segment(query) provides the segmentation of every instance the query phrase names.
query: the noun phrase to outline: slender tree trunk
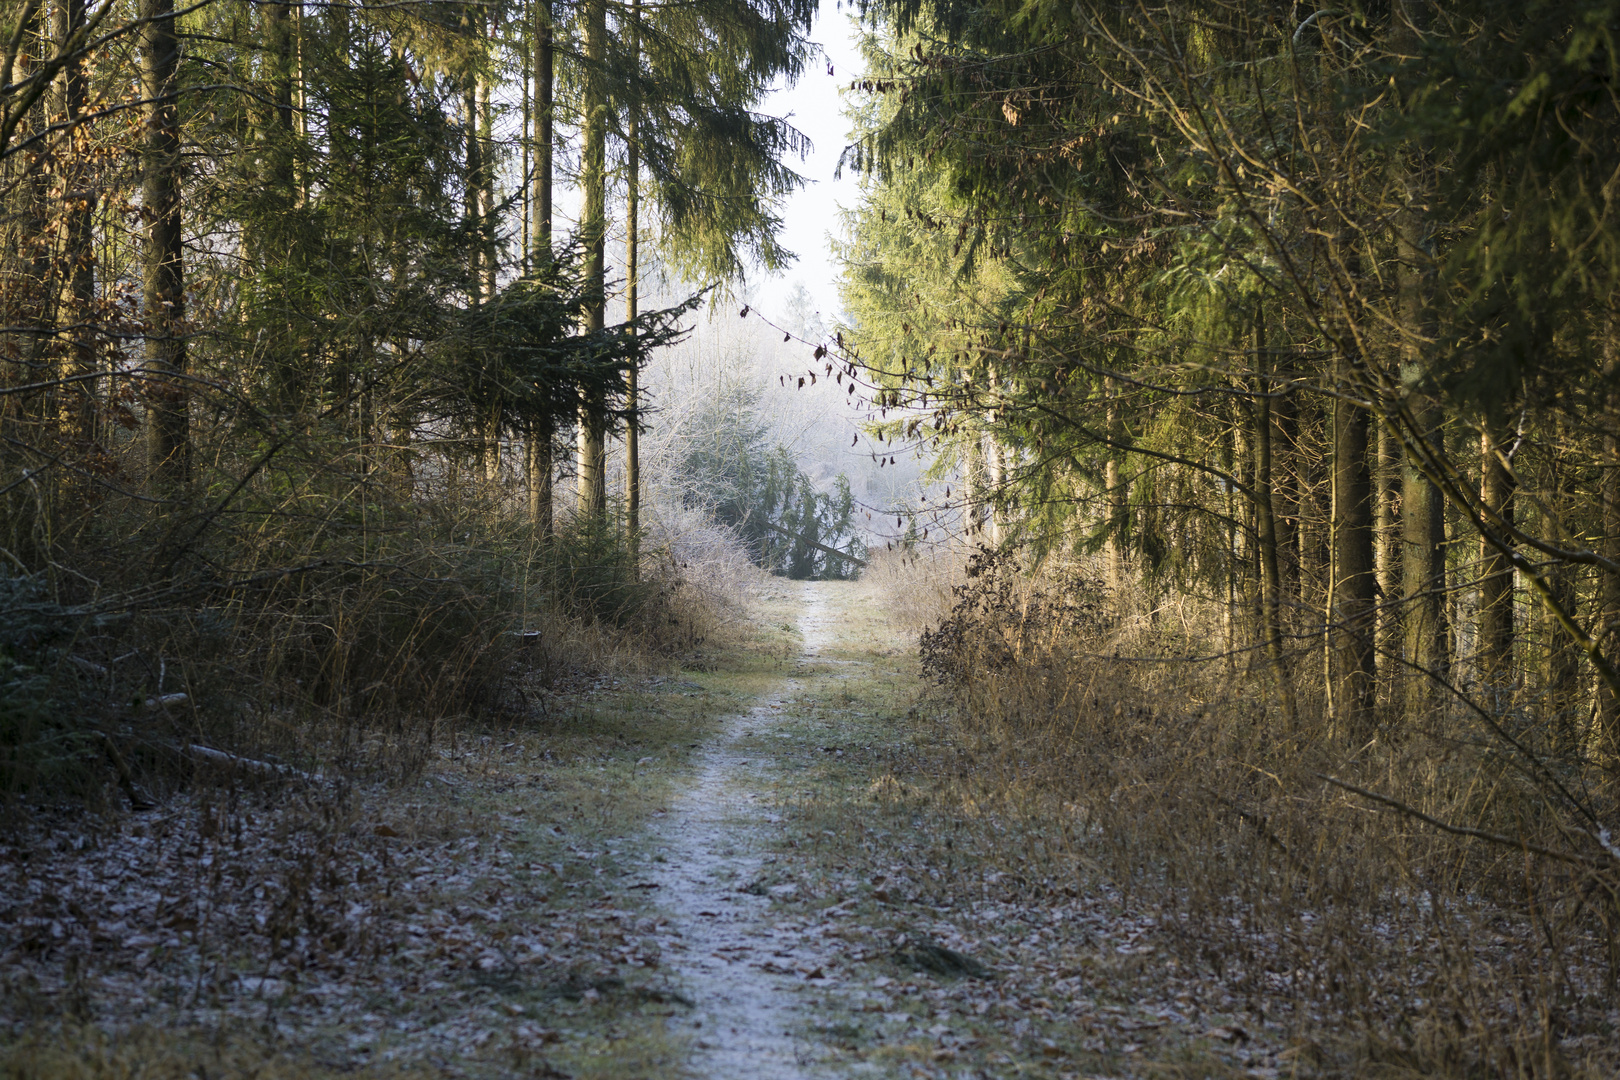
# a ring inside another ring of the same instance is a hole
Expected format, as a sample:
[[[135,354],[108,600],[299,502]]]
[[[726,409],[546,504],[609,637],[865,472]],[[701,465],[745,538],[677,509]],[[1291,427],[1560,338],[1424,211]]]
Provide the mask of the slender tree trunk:
[[[1403,557],[1402,574],[1402,604],[1406,671],[1402,678],[1405,692],[1402,696],[1408,718],[1416,718],[1434,702],[1433,682],[1417,669],[1445,674],[1449,667],[1445,612],[1446,589],[1443,503],[1439,491],[1411,461],[1406,462],[1402,486],[1401,527]],[[1439,451],[1444,437],[1433,409],[1413,406],[1425,439]]]
[[[487,303],[497,295],[499,262],[495,228],[496,168],[493,158],[491,79],[480,76],[477,88],[477,117],[479,152],[479,179],[480,247],[481,293]],[[497,407],[487,417],[482,439],[484,482],[492,488],[500,481],[502,415]]]
[[[523,274],[527,275],[533,269],[532,256],[534,245],[531,170],[533,119],[532,84],[533,72],[534,30],[531,17],[524,17],[520,38],[521,117],[520,122],[520,179],[521,230],[520,263]]]
[[[294,85],[297,108],[293,120],[296,133],[301,141],[306,140],[308,135],[304,47],[303,2],[294,2],[292,6],[294,45]],[[301,208],[308,203],[308,167],[299,168],[295,161],[296,184],[298,191],[298,204]]]
[[[96,370],[93,338],[89,327],[95,295],[95,278],[92,222],[93,202],[83,171],[82,133],[72,126],[83,116],[87,94],[83,61],[77,58],[70,60],[57,78],[51,110],[53,123],[67,125],[58,159],[57,205],[65,207],[64,235],[60,263],[64,283],[57,304],[59,325],[66,326],[59,376],[66,380],[59,395],[58,425],[65,444],[83,453],[95,440],[95,396],[88,378]],[[59,50],[66,51],[72,38],[86,24],[86,0],[58,0],[53,11],[53,35]]]
[[[1291,370],[1284,369],[1273,372],[1273,394],[1271,409],[1273,418],[1272,443],[1273,502],[1276,509],[1275,519],[1284,633],[1297,622],[1297,612],[1302,608],[1301,529],[1300,520],[1304,501],[1301,477],[1302,471],[1297,392],[1287,383],[1292,376]]]
[[[1610,560],[1620,563],[1620,391],[1611,390],[1606,394],[1602,442],[1602,479],[1599,488],[1603,529],[1602,552]],[[1600,678],[1597,693],[1598,753],[1613,782],[1620,782],[1620,696]],[[1605,653],[1613,657],[1616,642],[1620,640],[1620,574],[1599,570],[1599,616],[1594,636]],[[1620,325],[1613,307],[1618,297],[1610,295],[1610,309],[1605,317],[1603,348],[1605,378],[1613,385],[1620,372]]]
[[[1580,698],[1580,646],[1565,629],[1550,605],[1542,604],[1540,612],[1540,636],[1543,643],[1541,681],[1546,698],[1544,711],[1562,733],[1569,730],[1568,721]],[[1565,421],[1561,416],[1555,426],[1554,451],[1548,466],[1547,483],[1542,502],[1542,535],[1561,537],[1567,535],[1567,523],[1575,498],[1574,484],[1579,465],[1566,457],[1570,444],[1570,434]],[[1558,562],[1547,568],[1542,577],[1550,601],[1566,614],[1572,614],[1577,607],[1575,568],[1568,563]]]
[[[1238,380],[1239,395],[1234,398],[1234,421],[1232,427],[1232,467],[1240,487],[1231,503],[1232,515],[1232,543],[1230,547],[1230,575],[1234,578],[1231,590],[1231,622],[1234,629],[1232,644],[1233,649],[1247,649],[1254,639],[1249,636],[1258,632],[1262,642],[1257,545],[1257,505],[1252,497],[1240,494],[1242,490],[1255,491],[1256,452],[1254,435],[1259,417],[1251,396],[1252,389],[1248,378]],[[1245,656],[1245,670],[1252,670],[1253,656]]]
[[[1482,536],[1480,543],[1480,590],[1477,646],[1481,679],[1487,686],[1500,689],[1511,681],[1513,673],[1514,624],[1513,597],[1514,573],[1508,558]],[[1481,471],[1481,497],[1483,504],[1511,523],[1513,515],[1514,476],[1502,461],[1499,448],[1488,434],[1482,434],[1480,449]]]
[[[1262,633],[1289,734],[1298,731],[1298,711],[1283,642],[1282,591],[1273,472],[1274,419],[1272,406],[1275,383],[1270,377],[1270,362],[1267,353],[1264,309],[1257,305],[1255,330],[1256,366],[1259,376],[1259,393],[1256,403],[1254,486],[1262,592]]]
[[[1223,648],[1226,655],[1225,666],[1228,676],[1235,674],[1238,647],[1239,569],[1241,562],[1238,529],[1238,493],[1236,485],[1227,483],[1224,492],[1224,546],[1225,582],[1222,620]],[[1229,476],[1235,475],[1238,446],[1238,434],[1239,421],[1234,417],[1222,440],[1219,467]],[[1234,403],[1234,414],[1241,414],[1241,403]]]
[[[550,269],[553,258],[551,238],[552,203],[554,58],[550,0],[534,0],[535,77],[534,110],[536,128],[534,149],[535,155],[531,216],[532,220],[533,265],[542,271]],[[531,523],[541,537],[549,536],[553,528],[553,427],[551,418],[533,419],[528,427],[525,465]]]
[[[985,503],[988,542],[991,547],[999,547],[1002,541],[1001,512],[998,507],[1005,485],[1005,468],[1003,448],[993,434],[986,436],[984,453],[985,467],[985,486],[989,496]]]
[[[477,118],[479,149],[479,210],[482,227],[480,231],[481,252],[480,263],[483,278],[481,288],[482,294],[486,301],[495,298],[498,288],[499,254],[495,229],[497,164],[494,157],[493,122],[490,78],[480,76],[477,85]]]
[[[1405,669],[1401,676],[1405,714],[1414,719],[1430,709],[1435,701],[1434,684],[1422,671],[1446,674],[1450,664],[1447,644],[1444,506],[1439,491],[1408,455],[1402,477],[1401,504],[1402,565],[1401,590]],[[1434,309],[1435,265],[1429,205],[1434,179],[1426,148],[1421,147],[1400,162],[1399,195],[1402,206],[1395,216],[1398,262],[1399,312],[1403,329],[1401,375],[1414,425],[1413,437],[1433,447],[1437,457],[1443,457],[1443,420],[1428,382],[1427,343],[1435,337]],[[1431,19],[1432,0],[1399,0],[1395,43],[1402,52],[1417,56]]]
[[[983,542],[975,539],[982,531],[984,486],[983,479],[982,434],[976,433],[967,445],[963,477],[964,535],[970,546]]]
[[[1604,541],[1602,546],[1605,557],[1620,563],[1620,436],[1615,435],[1616,425],[1620,420],[1620,395],[1611,391],[1603,439],[1604,469],[1601,490]],[[1600,756],[1612,775],[1620,778],[1620,697],[1600,679],[1598,708]],[[1613,656],[1615,642],[1620,639],[1620,574],[1601,570],[1599,641],[1609,655]]]
[[[175,489],[189,481],[189,396],[185,382],[187,366],[180,172],[180,138],[177,103],[179,45],[175,27],[174,0],[141,0],[140,14],[144,22],[140,32],[142,94],[148,100],[142,164],[142,214],[148,228],[144,263],[144,299],[147,339],[145,392],[147,412],[145,433],[149,482],[163,489]]]
[[[605,287],[606,177],[605,172],[606,106],[601,68],[606,46],[606,0],[587,0],[585,11],[585,63],[584,126],[581,157],[582,214],[581,231],[586,254],[585,287],[591,295],[587,303],[585,332],[598,333],[605,327]],[[602,519],[606,511],[605,472],[606,403],[598,393],[581,402],[577,442],[578,513],[586,519]]]
[[[476,81],[470,81],[463,91],[461,107],[465,128],[463,199],[463,213],[471,229],[476,235],[482,230],[481,199],[483,187],[482,176],[483,169],[479,128],[478,91]],[[484,300],[482,262],[485,247],[480,240],[470,246],[468,257],[468,294],[472,306],[479,306]]]
[[[271,166],[268,177],[277,195],[286,194],[293,187],[291,140],[294,129],[294,83],[296,62],[292,9],[289,3],[270,3],[263,8],[265,61],[268,68],[277,144],[271,149]]]
[[[1105,420],[1111,445],[1106,450],[1107,456],[1104,467],[1104,481],[1106,504],[1109,517],[1104,550],[1109,588],[1117,599],[1125,585],[1126,574],[1123,542],[1121,536],[1127,513],[1128,495],[1121,473],[1122,448],[1124,430],[1123,417],[1118,397],[1119,389],[1113,378],[1105,381],[1105,393],[1107,400]]]
[[[1374,489],[1375,572],[1379,602],[1376,636],[1380,691],[1386,704],[1393,700],[1394,687],[1402,683],[1400,657],[1401,636],[1400,609],[1397,602],[1400,592],[1402,547],[1400,533],[1400,516],[1397,509],[1400,501],[1399,481],[1404,462],[1398,438],[1389,424],[1376,424],[1376,452],[1374,466]]]
[[[1374,641],[1376,608],[1370,480],[1368,465],[1368,414],[1341,395],[1334,403],[1334,447],[1332,507],[1332,567],[1329,616],[1330,688],[1334,725],[1342,735],[1358,743],[1373,733],[1376,680]],[[1348,358],[1339,359],[1338,383],[1343,390],[1352,386],[1352,365]]]
[[[626,523],[633,568],[638,566],[640,532],[641,476],[639,453],[639,363],[633,363],[627,373],[626,396],[629,418],[626,431],[625,444]],[[640,160],[638,104],[632,104],[628,120],[627,175],[627,268],[626,319],[632,326],[638,314],[639,234],[639,174]],[[631,52],[638,70],[640,66],[640,0],[631,0]]]

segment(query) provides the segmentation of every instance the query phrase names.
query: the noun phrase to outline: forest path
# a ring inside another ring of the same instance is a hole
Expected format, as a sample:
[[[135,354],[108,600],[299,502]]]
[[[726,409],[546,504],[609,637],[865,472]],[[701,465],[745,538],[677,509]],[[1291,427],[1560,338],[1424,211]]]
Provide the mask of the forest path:
[[[1279,1063],[1232,994],[1185,977],[1156,941],[1157,921],[1104,883],[1083,881],[1063,844],[1065,807],[1017,799],[1012,774],[975,781],[965,763],[982,749],[972,728],[943,721],[919,676],[915,638],[889,615],[907,596],[868,582],[793,583],[774,578],[754,586],[749,620],[680,673],[635,680],[600,677],[547,697],[547,708],[519,725],[459,731],[406,784],[177,793],[159,809],[115,817],[93,832],[78,818],[43,819],[0,851],[0,1074],[33,1080],[69,1075],[189,1075],[498,1080],[818,1080],[839,1077],[1130,1076],[1277,1077]]]
[[[813,1062],[814,1050],[799,1033],[810,1020],[804,990],[825,979],[827,949],[801,920],[786,918],[774,906],[798,892],[794,883],[767,885],[780,856],[768,852],[764,828],[782,821],[769,807],[787,766],[757,744],[778,734],[784,699],[804,693],[804,679],[790,675],[746,712],[729,717],[716,737],[702,748],[693,784],[673,801],[668,815],[653,832],[659,865],[652,877],[659,911],[669,919],[659,939],[667,969],[691,997],[695,1008],[677,1024],[689,1030],[690,1070],[697,1076],[719,1078],[750,1076],[768,1080],[822,1075]],[[802,643],[796,667],[815,662],[837,628],[829,586],[808,582],[784,592],[797,594],[796,628]]]

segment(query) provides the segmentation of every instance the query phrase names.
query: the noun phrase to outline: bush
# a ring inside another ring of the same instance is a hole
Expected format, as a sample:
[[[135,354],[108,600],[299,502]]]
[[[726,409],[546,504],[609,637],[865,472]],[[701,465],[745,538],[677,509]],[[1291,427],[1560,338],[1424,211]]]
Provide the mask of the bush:
[[[544,538],[499,504],[391,501],[373,487],[369,506],[324,519],[308,514],[250,534],[221,531],[201,540],[178,572],[131,604],[128,592],[98,600],[92,591],[76,609],[50,602],[41,578],[0,578],[0,789],[15,807],[51,791],[82,799],[116,797],[115,784],[136,801],[190,781],[200,745],[299,769],[361,770],[379,776],[409,776],[456,726],[493,718],[519,722],[530,713],[532,691],[568,672],[646,667],[702,642],[706,599],[686,587],[670,559],[651,557],[644,572],[619,529],[569,524]],[[140,594],[141,581],[91,557],[78,563],[82,580],[100,575]],[[118,532],[114,511],[103,510],[102,526]],[[138,535],[138,517],[123,530]]]
[[[1136,604],[1112,602],[1074,568],[1028,575],[1006,555],[979,555],[922,635],[922,663],[950,720],[953,753],[938,765],[941,812],[972,805],[976,821],[1024,823],[1042,846],[993,845],[1021,879],[1110,891],[1129,906],[1152,912],[1179,970],[1215,982],[1273,1022],[1309,1029],[1344,1075],[1613,1075],[1611,1057],[1583,1066],[1564,1056],[1561,1039],[1605,1029],[1620,941],[1620,877],[1594,837],[1598,826],[1574,813],[1553,782],[1574,776],[1568,761],[1533,760],[1483,729],[1437,712],[1426,728],[1364,746],[1336,738],[1317,698],[1305,701],[1298,732],[1289,733],[1262,659],[1189,660],[1222,651],[1221,611],[1191,604],[1126,620],[1111,613]],[[1598,824],[1615,821],[1612,799],[1580,792]],[[916,595],[916,584],[887,573],[878,578]],[[1435,821],[1478,831],[1464,838],[1433,827]]]

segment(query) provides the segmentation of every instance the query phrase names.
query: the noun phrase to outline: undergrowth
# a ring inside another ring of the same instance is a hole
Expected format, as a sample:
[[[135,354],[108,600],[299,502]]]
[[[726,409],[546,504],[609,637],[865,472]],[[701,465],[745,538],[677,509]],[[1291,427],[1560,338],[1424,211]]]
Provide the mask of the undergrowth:
[[[1080,568],[1026,573],[1010,558],[980,553],[963,566],[945,561],[879,565],[871,576],[898,609],[930,591],[939,599],[930,619],[919,619],[922,667],[934,682],[922,712],[943,718],[952,750],[893,765],[916,782],[906,789],[956,828],[992,830],[982,848],[1020,887],[1035,894],[1104,887],[1126,907],[1152,916],[1178,970],[1200,972],[1246,1002],[1255,1020],[1287,1033],[1300,1075],[1594,1077],[1615,1075],[1620,859],[1603,848],[1617,817],[1612,799],[1572,753],[1560,758],[1492,718],[1457,705],[1435,708],[1424,723],[1355,747],[1333,736],[1318,698],[1302,693],[1300,725],[1289,732],[1262,660],[1193,662],[1222,631],[1215,613],[1171,619],[1135,597],[1123,604]]]
[[[411,776],[447,735],[470,723],[519,719],[536,709],[535,695],[565,677],[649,672],[702,645],[728,602],[687,579],[661,536],[643,537],[639,558],[614,523],[568,523],[543,536],[493,494],[392,490],[381,481],[344,493],[310,486],[285,498],[273,482],[238,496],[247,512],[176,542],[173,511],[156,517],[137,503],[99,505],[70,539],[56,538],[52,570],[0,578],[0,803],[13,812],[43,803],[142,808],[225,766],[259,780],[329,770],[381,778]]]

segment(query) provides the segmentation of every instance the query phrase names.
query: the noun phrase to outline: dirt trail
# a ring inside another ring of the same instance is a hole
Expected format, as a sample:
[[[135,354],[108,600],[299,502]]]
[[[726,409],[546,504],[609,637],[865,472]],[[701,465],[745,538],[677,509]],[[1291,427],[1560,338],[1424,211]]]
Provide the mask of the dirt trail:
[[[692,996],[694,1010],[676,1022],[690,1028],[693,1074],[718,1079],[747,1076],[764,1080],[829,1075],[814,1065],[812,1049],[794,1034],[808,1019],[802,998],[807,985],[815,985],[826,960],[802,923],[772,915],[773,895],[792,895],[793,884],[765,887],[766,871],[777,857],[761,852],[761,827],[779,820],[766,809],[764,784],[776,766],[739,745],[747,736],[767,733],[780,717],[781,699],[801,691],[799,680],[785,677],[779,691],[727,722],[722,734],[703,753],[696,782],[672,805],[656,834],[657,851],[664,861],[653,876],[659,907],[670,920],[659,940],[669,969]],[[831,639],[825,594],[810,582],[803,586],[797,627],[804,642],[800,661],[812,659]]]

